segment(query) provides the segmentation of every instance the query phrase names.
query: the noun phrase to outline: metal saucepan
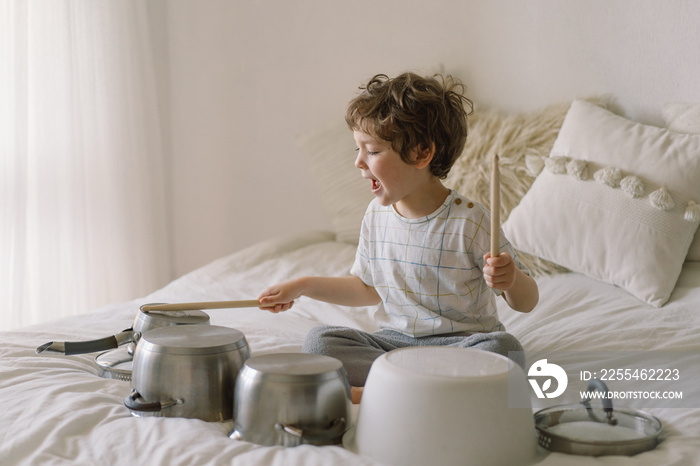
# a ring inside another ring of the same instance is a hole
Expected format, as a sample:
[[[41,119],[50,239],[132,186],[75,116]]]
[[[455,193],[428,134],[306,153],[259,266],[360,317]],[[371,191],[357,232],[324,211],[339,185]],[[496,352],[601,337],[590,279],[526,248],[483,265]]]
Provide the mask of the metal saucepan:
[[[153,330],[144,334],[139,341],[134,354],[131,393],[124,401],[125,406],[136,416],[177,417],[196,418],[206,421],[225,421],[233,418],[233,397],[235,381],[241,367],[250,356],[249,348],[243,333],[233,328],[209,325],[167,327]]]
[[[611,399],[606,396],[602,399],[603,408],[591,408],[589,399],[577,404],[556,406],[540,410],[534,415],[539,445],[550,451],[589,456],[622,455],[631,456],[654,448],[658,444],[662,429],[662,424],[656,417],[639,410],[613,408]],[[602,381],[595,379],[588,384],[588,391],[599,390],[607,395],[609,391]]]
[[[122,345],[132,343],[126,350],[132,355],[136,344],[142,335],[147,331],[158,328],[176,325],[203,324],[209,325],[209,315],[199,310],[180,311],[176,312],[151,311],[145,312],[144,307],[155,305],[156,304],[146,304],[141,306],[132,326],[115,335],[100,339],[86,341],[66,342],[51,341],[39,346],[36,350],[37,355],[46,352],[55,352],[67,355],[81,354],[108,350],[116,348]]]
[[[332,357],[298,353],[281,353],[252,357],[244,363],[236,382],[234,400],[234,429],[229,437],[264,445],[296,446],[301,444],[322,445],[339,444],[348,426],[348,415],[350,399],[350,387],[347,375],[340,361]]]

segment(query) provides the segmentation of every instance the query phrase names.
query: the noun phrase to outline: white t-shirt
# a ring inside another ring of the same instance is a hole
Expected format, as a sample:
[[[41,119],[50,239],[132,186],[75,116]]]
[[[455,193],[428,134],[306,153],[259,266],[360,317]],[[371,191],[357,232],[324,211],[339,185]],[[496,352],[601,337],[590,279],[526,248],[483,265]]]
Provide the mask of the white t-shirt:
[[[414,337],[460,332],[488,332],[505,330],[497,315],[494,290],[488,287],[483,277],[484,255],[490,250],[490,214],[484,207],[451,191],[442,205],[430,215],[417,219],[408,219],[399,215],[392,206],[384,207],[374,200],[369,204],[363,219],[359,244],[351,273],[376,289],[382,299],[381,309],[377,316],[382,328],[389,328]],[[515,259],[517,267],[526,272],[526,268],[517,260],[514,250],[501,231],[500,251],[507,252]]]

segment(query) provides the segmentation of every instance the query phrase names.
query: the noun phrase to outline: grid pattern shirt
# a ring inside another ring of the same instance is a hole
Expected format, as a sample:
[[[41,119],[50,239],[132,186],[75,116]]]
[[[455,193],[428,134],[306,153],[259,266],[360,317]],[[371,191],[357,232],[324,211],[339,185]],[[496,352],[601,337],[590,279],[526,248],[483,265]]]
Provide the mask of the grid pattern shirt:
[[[460,332],[488,332],[505,330],[497,315],[494,290],[488,287],[483,277],[484,255],[490,250],[490,214],[484,207],[451,191],[442,205],[430,215],[417,219],[408,219],[399,215],[392,206],[383,207],[374,199],[368,207],[362,223],[360,240],[351,273],[376,289],[383,301],[377,316],[381,326],[415,337]],[[517,259],[513,248],[501,232],[500,251],[509,253],[516,262],[516,266],[527,273],[526,269]]]

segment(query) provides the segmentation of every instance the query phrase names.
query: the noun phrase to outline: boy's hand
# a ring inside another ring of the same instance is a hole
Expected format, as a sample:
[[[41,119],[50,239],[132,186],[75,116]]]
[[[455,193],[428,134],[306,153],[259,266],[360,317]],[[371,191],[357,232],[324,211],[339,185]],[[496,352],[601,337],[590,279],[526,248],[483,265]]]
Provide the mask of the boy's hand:
[[[484,257],[485,264],[483,271],[484,279],[489,287],[505,291],[509,290],[514,284],[516,276],[516,267],[512,257],[507,253],[503,252],[493,259],[488,252]]]
[[[292,281],[284,282],[267,288],[259,295],[258,299],[261,305],[259,309],[267,310],[274,313],[282,312],[291,308],[294,304],[294,300],[300,297],[301,293],[297,284],[293,279]]]

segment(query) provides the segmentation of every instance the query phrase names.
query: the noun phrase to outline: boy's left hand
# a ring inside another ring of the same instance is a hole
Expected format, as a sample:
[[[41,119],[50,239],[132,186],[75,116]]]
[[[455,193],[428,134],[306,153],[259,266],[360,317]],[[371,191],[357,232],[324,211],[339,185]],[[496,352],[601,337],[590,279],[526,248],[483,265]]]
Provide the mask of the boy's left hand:
[[[512,258],[508,253],[502,252],[496,257],[492,258],[489,252],[484,257],[485,265],[483,271],[484,279],[489,287],[505,291],[509,290],[514,285],[516,274],[516,267]]]

